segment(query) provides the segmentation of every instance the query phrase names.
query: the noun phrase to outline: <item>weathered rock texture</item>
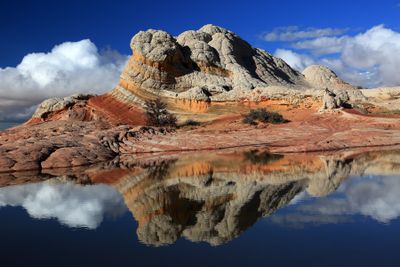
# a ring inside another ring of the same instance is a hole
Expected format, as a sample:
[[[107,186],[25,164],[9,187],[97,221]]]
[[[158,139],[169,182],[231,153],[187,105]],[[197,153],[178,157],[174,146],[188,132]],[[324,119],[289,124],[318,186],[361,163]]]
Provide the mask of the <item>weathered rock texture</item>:
[[[94,97],[80,95],[59,99],[48,100],[38,107],[32,122],[63,119],[87,120],[105,120],[114,125],[143,122],[143,114],[140,109],[145,100],[161,97],[171,110],[179,115],[203,113],[230,113],[225,109],[220,107],[219,103],[233,102],[238,103],[271,100],[282,100],[287,105],[298,104],[309,98],[323,102],[323,109],[333,109],[341,106],[338,101],[358,104],[370,101],[379,106],[382,101],[366,98],[360,90],[340,79],[334,72],[323,66],[317,65],[310,66],[301,73],[293,69],[281,59],[275,57],[263,50],[255,48],[231,31],[212,25],[206,25],[199,29],[186,31],[175,37],[166,32],[158,30],[141,31],[132,38],[131,43],[132,55],[121,77],[119,84],[110,92],[102,96]],[[335,100],[323,99],[325,88],[336,95]]]
[[[349,98],[353,101],[359,101],[364,99],[363,95],[354,87],[338,78],[336,74],[326,67],[314,65],[306,69],[302,74],[293,69],[281,59],[275,57],[263,50],[253,47],[234,33],[220,27],[212,25],[206,25],[198,30],[185,31],[175,38],[164,31],[150,30],[140,32],[133,37],[131,42],[132,56],[121,76],[121,80],[115,91],[116,97],[120,94],[127,96],[126,90],[134,95],[130,99],[139,103],[147,98],[162,97],[168,98],[210,102],[217,101],[241,101],[245,100],[256,101],[264,99],[300,98],[311,95],[320,98],[323,94],[323,89],[337,90],[338,89],[350,91]],[[170,103],[171,108],[177,107],[176,103]]]
[[[346,112],[345,110],[322,115],[299,109],[294,109],[289,111],[282,112],[290,122],[279,125],[260,125],[256,127],[242,124],[240,115],[234,116],[199,127],[178,129],[173,131],[167,129],[138,126],[123,125],[116,127],[110,127],[109,123],[100,121],[83,122],[79,121],[50,121],[33,125],[25,125],[0,133],[0,171],[17,171],[48,168],[69,167],[94,163],[112,158],[118,155],[155,152],[209,150],[250,146],[267,147],[272,153],[326,151],[359,147],[396,146],[400,144],[400,121],[396,118],[379,118]]]
[[[320,65],[312,65],[304,69],[302,73],[307,81],[312,87],[319,88],[339,89],[348,90],[357,89],[350,84],[345,82],[337,76],[335,72],[324,66]]]
[[[245,41],[230,31],[213,25],[207,25],[196,31],[186,31],[175,38],[166,32],[157,30],[150,30],[136,34],[131,41],[132,56],[126,68],[122,74],[120,86],[135,93],[140,89],[157,95],[162,94],[173,97],[198,99],[197,94],[203,100],[204,96],[223,100],[225,94],[235,94],[239,91],[251,90],[257,87],[264,87],[272,85],[291,85],[302,84],[303,76],[298,72],[294,70],[282,60],[273,56],[262,50],[253,48]],[[183,93],[191,90],[191,93]]]
[[[108,94],[98,96],[88,95],[75,95],[63,98],[54,98],[46,100],[40,104],[30,120],[26,123],[29,125],[42,122],[55,121],[83,121],[85,122],[96,121],[107,124],[109,127],[123,124],[140,125],[145,125],[145,118],[143,110],[135,104],[124,102]]]
[[[230,113],[225,109],[220,107],[218,103],[225,102],[243,103],[249,101],[282,100],[288,105],[300,103],[311,97],[318,101],[322,100],[325,88],[349,102],[361,102],[366,99],[359,90],[341,80],[337,75],[326,67],[315,65],[308,67],[302,74],[292,68],[281,59],[275,57],[265,51],[253,47],[234,33],[215,25],[206,25],[198,30],[189,30],[175,37],[163,31],[157,30],[141,31],[132,38],[131,43],[132,55],[124,71],[122,72],[120,82],[110,93],[97,97],[78,95],[61,99],[51,99],[41,103],[31,122],[64,119],[70,119],[87,121],[96,120],[103,120],[116,124],[143,122],[143,115],[140,110],[145,100],[161,97],[171,110],[177,114],[198,113]],[[126,116],[122,119],[117,117]]]
[[[349,97],[346,91],[336,91],[336,93],[326,88],[325,91],[322,101],[322,106],[320,110],[322,111],[325,110],[330,110],[339,108],[346,107],[347,101],[349,101]]]
[[[272,152],[303,152],[341,149],[362,146],[387,146],[400,144],[400,123],[396,114],[390,114],[384,118],[360,114],[355,110],[335,110],[341,107],[360,106],[368,112],[380,103],[377,97],[365,97],[361,91],[342,81],[329,69],[319,66],[310,66],[302,74],[294,70],[282,60],[251,46],[235,34],[225,29],[211,25],[207,25],[198,30],[184,32],[176,38],[163,31],[151,30],[140,32],[131,39],[132,56],[121,76],[120,83],[111,91],[101,96],[81,95],[47,100],[40,105],[31,120],[23,126],[0,133],[0,171],[14,171],[75,166],[94,163],[122,154],[167,151],[216,149],[245,146],[267,146]],[[192,129],[187,127],[173,131],[142,126],[146,123],[142,105],[145,100],[161,98],[181,122],[189,118],[204,122],[203,126]],[[281,112],[289,122],[282,125],[269,125],[249,126],[241,123],[241,116],[252,108],[261,107]],[[335,109],[328,113],[316,113],[321,104],[324,110]],[[370,98],[375,99],[371,109]],[[391,96],[397,96],[394,89]]]
[[[382,113],[393,114],[395,113],[400,114],[400,87],[381,87],[383,88],[365,89],[361,90],[364,95],[368,98],[368,103],[369,107],[373,113]]]

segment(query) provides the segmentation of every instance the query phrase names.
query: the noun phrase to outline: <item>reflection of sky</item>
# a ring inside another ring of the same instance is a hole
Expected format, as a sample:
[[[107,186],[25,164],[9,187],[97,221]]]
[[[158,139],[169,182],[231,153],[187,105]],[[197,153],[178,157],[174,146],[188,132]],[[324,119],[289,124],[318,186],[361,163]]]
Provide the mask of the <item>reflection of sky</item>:
[[[277,213],[269,217],[268,220],[285,226],[302,226],[312,224],[321,224],[342,223],[352,221],[357,216],[366,216],[381,223],[389,223],[400,216],[400,176],[372,176],[370,177],[352,177],[340,186],[337,191],[324,198],[312,198],[305,192],[300,193],[291,201],[289,205],[277,211]],[[22,206],[32,218],[44,219],[55,218],[61,223],[71,227],[83,227],[94,229],[98,227],[106,216],[119,216],[127,210],[121,194],[112,187],[104,185],[92,185],[84,186],[71,183],[59,183],[43,182],[39,183],[0,188],[0,208],[6,206]]]
[[[31,217],[40,219],[55,218],[61,223],[71,227],[84,227],[94,229],[98,227],[105,216],[117,216],[122,214],[126,209],[122,196],[114,188],[104,185],[96,185],[84,186],[71,183],[55,183],[44,182],[40,183],[22,185],[0,188],[0,208],[6,206],[21,206],[28,212]]]
[[[8,122],[0,122],[0,131],[13,127],[17,125],[18,125],[18,123]]]
[[[352,216],[366,216],[381,223],[389,223],[400,216],[400,176],[371,176],[369,177],[353,177],[348,179],[345,183],[341,185],[337,191],[324,198],[311,198],[303,194],[299,195],[295,202],[293,201],[286,211],[280,212],[270,218],[271,221],[281,224],[293,226],[298,226],[306,224],[315,224],[338,223],[352,220]]]

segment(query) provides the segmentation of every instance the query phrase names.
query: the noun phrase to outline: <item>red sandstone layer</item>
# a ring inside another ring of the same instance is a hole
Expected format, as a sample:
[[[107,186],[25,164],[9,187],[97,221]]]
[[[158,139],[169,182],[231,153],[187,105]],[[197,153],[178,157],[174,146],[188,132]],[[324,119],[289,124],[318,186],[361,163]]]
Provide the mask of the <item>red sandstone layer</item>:
[[[255,147],[262,147],[273,153],[286,153],[339,150],[343,149],[394,146],[400,145],[400,120],[396,118],[366,116],[343,110],[320,114],[313,106],[284,108],[280,104],[275,109],[281,108],[281,112],[289,122],[280,125],[266,124],[260,124],[256,126],[247,125],[242,123],[240,114],[220,115],[213,114],[214,119],[197,127],[185,127],[172,131],[152,127],[134,126],[143,123],[144,118],[140,109],[123,105],[115,99],[111,99],[107,95],[91,99],[88,103],[86,110],[90,108],[95,115],[106,120],[96,120],[88,121],[63,119],[59,120],[51,120],[37,124],[25,125],[0,133],[0,172],[79,166],[109,160],[118,155],[154,152],[213,150],[226,148]],[[60,114],[52,114],[52,119],[57,119]],[[113,126],[124,123],[128,125]]]

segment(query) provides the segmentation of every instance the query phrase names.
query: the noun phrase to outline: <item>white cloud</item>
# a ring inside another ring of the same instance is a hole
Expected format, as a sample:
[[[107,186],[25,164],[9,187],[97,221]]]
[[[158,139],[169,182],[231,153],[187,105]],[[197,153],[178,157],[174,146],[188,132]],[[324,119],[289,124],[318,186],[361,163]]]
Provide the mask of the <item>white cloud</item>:
[[[105,185],[82,186],[71,183],[57,183],[44,182],[32,184],[22,185],[0,188],[0,208],[6,206],[22,206],[32,218],[44,219],[55,218],[61,223],[71,227],[86,227],[90,229],[94,229],[98,227],[105,216],[117,216],[125,212],[126,208],[121,195],[113,188]]]
[[[352,67],[348,65],[341,59],[322,58],[318,63],[328,67],[336,72],[339,76],[341,78],[349,82],[354,85],[358,86],[373,87],[377,87],[385,84],[379,76],[379,74],[377,70],[377,66],[367,69],[362,70]]]
[[[275,52],[275,56],[281,58],[288,63],[291,67],[301,71],[308,66],[314,64],[314,60],[310,57],[309,56],[296,53],[290,50],[282,49],[277,49]]]
[[[309,27],[311,28],[302,29],[297,26],[290,26],[286,27],[277,27],[270,32],[262,34],[262,39],[266,41],[293,41],[297,40],[314,38],[328,36],[336,36],[341,35],[347,31],[347,29],[337,28],[315,28]]]
[[[320,37],[310,40],[300,41],[292,44],[293,48],[297,50],[302,50],[301,54],[290,50],[285,50],[284,56],[287,55],[289,65],[301,71],[310,62],[326,65],[334,70],[338,75],[354,85],[360,85],[368,87],[383,86],[393,86],[400,85],[400,75],[397,74],[400,67],[400,33],[388,28],[383,25],[378,25],[364,32],[354,36]],[[277,55],[282,54],[281,48],[274,53]]]
[[[400,200],[398,196],[400,192],[400,176],[374,176],[372,177],[353,177],[340,186],[334,194],[323,198],[314,198],[307,195],[301,195],[301,200],[290,204],[294,206],[288,212],[275,214],[268,218],[269,221],[289,227],[303,227],[307,225],[332,224],[337,223],[351,222],[355,221],[353,216],[366,216],[381,223],[388,223],[400,217]]]
[[[25,118],[31,114],[34,109],[35,105],[48,98],[58,96],[66,96],[75,93],[101,93],[113,88],[117,82],[120,74],[127,61],[128,57],[111,50],[99,52],[96,46],[90,40],[86,39],[78,42],[66,42],[56,46],[49,53],[33,53],[26,55],[18,66],[12,67],[0,68],[0,120],[12,120]]]
[[[310,40],[300,41],[293,44],[293,47],[297,49],[306,49],[310,50],[315,54],[319,55],[326,54],[330,54],[337,53],[341,52],[349,37],[345,36],[341,36],[343,37],[322,37]]]
[[[394,177],[376,177],[371,179],[365,178],[360,178],[351,180],[346,184],[344,186],[341,193],[342,197],[336,197],[321,199],[312,204],[299,207],[301,211],[313,214],[326,215],[330,216],[335,215],[361,215],[368,216],[382,223],[387,223],[399,217],[400,215],[400,201],[399,197],[400,189],[400,178],[396,176]]]

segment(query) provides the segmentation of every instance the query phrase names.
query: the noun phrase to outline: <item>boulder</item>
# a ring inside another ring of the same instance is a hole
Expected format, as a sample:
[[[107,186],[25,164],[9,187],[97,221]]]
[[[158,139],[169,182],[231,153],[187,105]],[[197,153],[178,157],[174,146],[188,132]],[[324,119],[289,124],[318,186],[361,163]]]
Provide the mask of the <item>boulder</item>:
[[[349,99],[349,97],[346,91],[331,91],[327,88],[326,87],[324,95],[322,99],[322,106],[320,110],[321,111],[325,110],[329,110],[341,108],[346,106],[346,104]]]
[[[94,96],[90,94],[75,94],[73,95],[62,98],[51,98],[44,101],[38,106],[32,117],[35,118],[43,118],[49,113],[65,109],[74,105],[78,102],[83,100],[87,100],[92,97]]]

